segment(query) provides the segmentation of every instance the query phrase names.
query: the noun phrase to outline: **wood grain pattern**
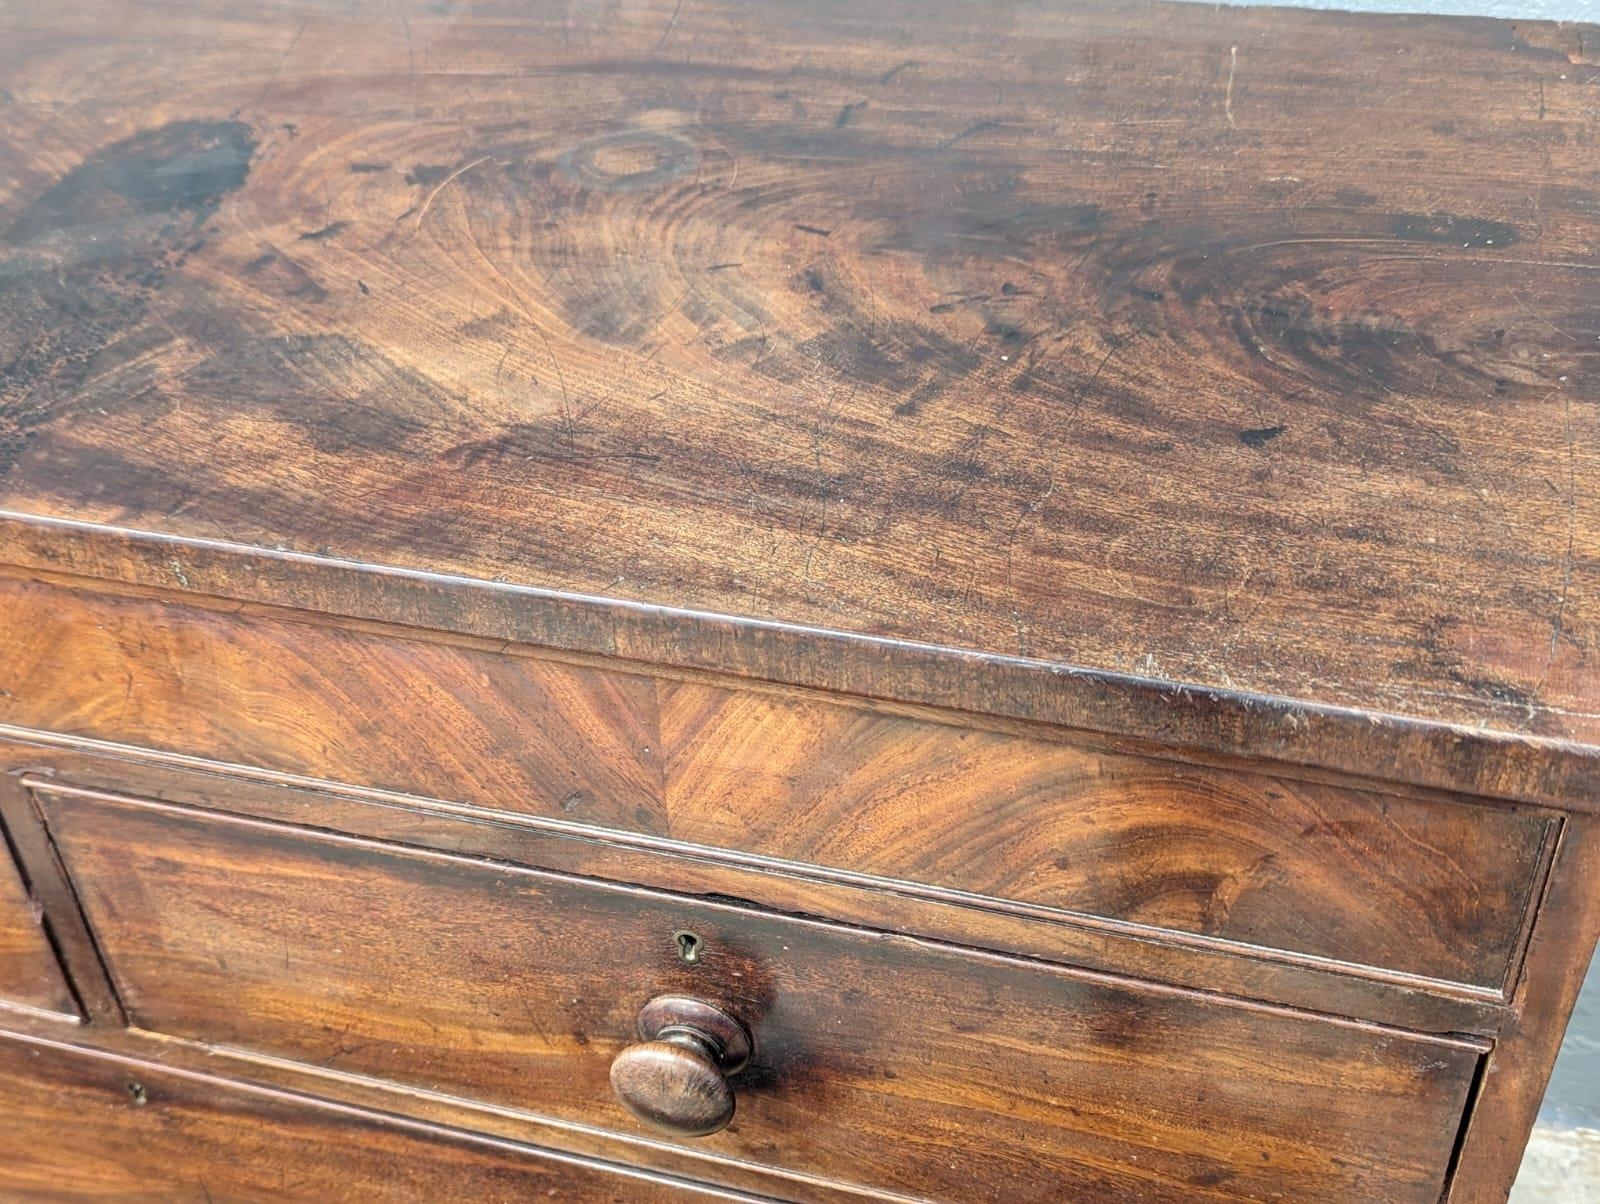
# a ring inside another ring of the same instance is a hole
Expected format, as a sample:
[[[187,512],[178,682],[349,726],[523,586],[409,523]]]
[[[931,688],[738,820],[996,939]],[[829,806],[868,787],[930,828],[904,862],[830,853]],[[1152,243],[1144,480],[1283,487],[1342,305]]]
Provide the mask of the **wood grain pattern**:
[[[1171,6],[1146,0],[815,0],[261,0],[12,0],[0,46],[0,564],[0,813],[27,889],[0,873],[0,986],[47,930],[89,1022],[79,1030],[24,1000],[5,1023],[92,1045],[241,1064],[426,1108],[452,1107],[653,1168],[824,1199],[855,1190],[985,1198],[1494,1200],[1505,1191],[1594,935],[1600,758],[1600,177],[1591,161],[1599,28]],[[591,1160],[561,1172],[459,1139],[272,1093],[242,1099],[191,1078],[157,1125],[97,1111],[87,1188],[117,1196],[116,1159],[162,1185],[242,1107],[271,1133],[228,1181],[246,1195],[304,1137],[313,1181],[419,1149],[421,1193],[453,1168],[471,1194],[614,1190]],[[602,1076],[643,998],[708,988],[748,1012],[763,1047],[730,1130],[679,1150],[630,1128]],[[23,1110],[30,1133],[87,1104],[71,1057]],[[676,926],[704,934],[716,956],[692,968],[670,956]],[[85,782],[169,800],[121,802],[48,779],[93,764]],[[29,1191],[62,1149],[46,1136],[23,1152]],[[47,811],[96,930],[92,938],[35,802]]]
[[[589,822],[653,831],[664,829],[655,685],[649,676],[595,670],[432,643],[294,622],[244,620],[221,613],[87,594],[74,594],[0,580],[0,637],[10,644],[0,662],[0,715],[27,725],[445,798],[462,796],[492,805],[580,816]]]
[[[1280,762],[1390,783],[1600,812],[1600,751],[1592,746],[1480,727],[1469,729],[1301,699],[1270,698],[1017,658],[623,601],[415,570],[358,564],[327,556],[254,548],[228,541],[185,539],[82,522],[0,512],[0,557],[12,575],[229,607],[263,603],[364,621],[401,624],[473,639],[562,649],[680,670],[713,671],[739,678],[1065,727],[1160,753],[1174,749]]]
[[[1,730],[0,768],[24,790],[142,797],[415,847],[715,899],[801,917],[824,916],[841,923],[1332,1014],[1423,1032],[1495,1035],[1505,1025],[1511,1007],[1502,994],[1312,958],[1299,959],[1256,947],[1078,917],[1069,922],[1041,922],[1036,912],[973,907],[970,900],[841,876],[831,877],[734,853],[716,853],[663,838],[589,828],[556,820],[328,784],[178,757],[132,753],[123,748],[82,749],[57,737]],[[47,914],[78,914],[70,897],[46,901]],[[105,1017],[122,1024],[107,982]],[[73,969],[81,993],[96,965]],[[25,810],[44,837],[35,806],[24,797]],[[46,848],[29,850],[48,863],[53,855]]]
[[[246,1048],[611,1127],[634,1124],[610,1097],[605,1075],[613,1054],[633,1040],[638,1006],[662,991],[714,997],[749,1024],[757,1050],[738,1079],[739,1112],[729,1130],[701,1141],[708,1152],[895,1190],[978,1199],[1204,1200],[1259,1195],[1337,1201],[1368,1193],[1390,1201],[1436,1200],[1480,1051],[1471,1044],[1306,1016],[730,907],[153,804],[55,794],[42,801],[133,1022],[162,1033]],[[687,927],[705,939],[705,956],[693,967],[678,961],[670,934]]]
[[[1600,31],[1575,27],[1219,9],[1113,0],[1071,5],[630,0],[615,4],[120,3],[16,0],[0,67],[0,231],[3,499],[9,508],[908,640],[1593,744],[1600,739],[1600,494],[1587,486],[1600,466],[1600,261],[1588,108]]]
[[[41,922],[40,913],[27,891],[5,840],[4,824],[0,822],[0,1002],[72,1016],[78,1016],[78,1009]]]
[[[697,1180],[705,1156],[680,1151],[644,1136],[580,1126],[411,1088],[399,1089],[382,1081],[151,1033],[141,1029],[92,1024],[73,1028],[65,1041],[62,1023],[43,1014],[10,1009],[0,1023],[0,1040],[19,1040],[118,1063],[269,1095],[317,1115],[320,1104],[332,1104],[335,1112],[397,1121],[428,1138],[446,1134],[451,1139],[482,1136],[516,1156],[540,1160],[550,1154],[577,1158],[579,1182],[586,1165],[638,1171],[634,1178],[692,1184],[710,1198],[805,1200],[805,1204],[856,1204],[893,1199],[892,1195],[860,1188],[778,1176],[756,1165],[724,1163],[723,1182],[713,1186]],[[45,1146],[29,1155],[36,1166],[58,1165],[74,1156]],[[216,1142],[196,1141],[193,1149],[171,1155],[200,1163],[215,1155]],[[533,1199],[562,1199],[559,1184],[533,1194]]]
[[[958,902],[1065,923],[1087,917],[1502,991],[1519,948],[1553,821],[1537,813],[1414,800],[1260,773],[1185,765],[951,725],[810,697],[747,692],[382,633],[0,580],[0,633],[12,649],[0,663],[0,721],[644,835],[959,895]]]
[[[858,711],[818,701],[738,693],[709,686],[676,684],[664,690],[661,706],[669,814],[697,827],[685,837],[709,843],[716,831],[737,832],[741,848],[1056,912],[1076,912],[1256,946],[1489,987],[1504,982],[1533,895],[1549,820],[1537,815],[1429,803],[1271,776],[1167,763]]]
[[[320,1204],[398,1204],[414,1200],[510,1204],[551,1197],[580,1204],[652,1204],[656,1201],[755,1200],[751,1196],[688,1184],[597,1163],[296,1095],[18,1037],[0,1030],[0,1105],[7,1121],[0,1129],[0,1193],[9,1201],[117,1201],[123,1204],[232,1204],[266,1200]]]

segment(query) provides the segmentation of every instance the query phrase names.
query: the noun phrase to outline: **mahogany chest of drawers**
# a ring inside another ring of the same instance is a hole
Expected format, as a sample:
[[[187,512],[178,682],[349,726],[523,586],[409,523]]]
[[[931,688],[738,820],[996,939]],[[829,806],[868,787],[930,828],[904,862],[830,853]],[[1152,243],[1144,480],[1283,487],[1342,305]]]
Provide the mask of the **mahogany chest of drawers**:
[[[9,1200],[1495,1201],[1508,1190],[1600,920],[1600,28],[1135,3],[649,0],[11,1],[0,11],[0,1197]]]

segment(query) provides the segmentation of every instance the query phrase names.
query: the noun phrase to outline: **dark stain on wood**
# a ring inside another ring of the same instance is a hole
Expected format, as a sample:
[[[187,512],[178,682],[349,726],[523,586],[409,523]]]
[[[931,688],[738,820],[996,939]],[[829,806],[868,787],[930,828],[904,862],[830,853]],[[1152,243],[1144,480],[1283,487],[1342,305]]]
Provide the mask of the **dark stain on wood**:
[[[1519,241],[1518,231],[1514,226],[1504,222],[1458,216],[1446,213],[1437,213],[1432,215],[1398,214],[1389,217],[1389,228],[1396,238],[1411,241],[1438,243],[1462,248],[1508,246]]]
[[[136,246],[147,241],[142,219],[184,216],[196,227],[213,214],[221,200],[245,184],[257,142],[249,125],[236,121],[213,123],[187,121],[173,123],[123,140],[95,153],[29,204],[12,220],[0,237],[13,247],[51,247],[91,253],[97,250],[83,244],[110,241],[98,251],[109,256],[119,244]]]
[[[233,345],[218,346],[207,359],[185,372],[182,386],[246,415],[272,415],[276,422],[294,425],[313,449],[332,455],[353,454],[361,449],[388,454],[403,453],[428,432],[430,418],[449,414],[457,403],[423,375],[378,357],[341,335],[308,335],[249,337]],[[326,404],[330,394],[344,399],[336,407]]]
[[[1240,441],[1249,447],[1257,449],[1263,448],[1270,442],[1285,433],[1287,427],[1282,424],[1272,426],[1248,429],[1240,432],[1239,437]]]
[[[132,368],[125,382],[138,394],[152,390],[153,379],[133,366],[150,360],[176,333],[150,327],[146,320],[161,308],[157,299],[204,242],[201,229],[223,200],[246,183],[257,142],[249,126],[240,122],[176,122],[123,140],[95,153],[23,208],[0,232],[0,282],[5,300],[0,309],[0,478],[5,476],[39,432],[64,410],[110,404],[126,410],[141,404],[121,391],[109,397],[94,384]]]
[[[308,241],[313,242],[321,241],[335,237],[349,227],[350,223],[343,221],[336,221],[322,227],[301,233],[298,237],[298,241],[304,242]]]

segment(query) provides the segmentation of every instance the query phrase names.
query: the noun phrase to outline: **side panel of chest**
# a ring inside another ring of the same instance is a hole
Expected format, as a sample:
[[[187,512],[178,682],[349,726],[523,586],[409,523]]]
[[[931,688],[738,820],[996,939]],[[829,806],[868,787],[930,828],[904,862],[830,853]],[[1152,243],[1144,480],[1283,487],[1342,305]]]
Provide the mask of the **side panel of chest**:
[[[0,1004],[13,1004],[36,1010],[72,1016],[78,1016],[78,1007],[66,982],[39,914],[4,841],[0,838]]]

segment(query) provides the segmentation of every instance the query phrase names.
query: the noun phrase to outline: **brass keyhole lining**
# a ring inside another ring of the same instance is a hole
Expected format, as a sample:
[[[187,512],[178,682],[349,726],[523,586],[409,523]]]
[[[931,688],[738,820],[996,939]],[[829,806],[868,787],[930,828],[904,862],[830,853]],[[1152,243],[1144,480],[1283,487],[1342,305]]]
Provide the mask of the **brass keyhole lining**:
[[[705,942],[695,933],[685,930],[679,930],[674,933],[673,937],[679,959],[686,964],[694,965],[699,963],[703,954]]]

